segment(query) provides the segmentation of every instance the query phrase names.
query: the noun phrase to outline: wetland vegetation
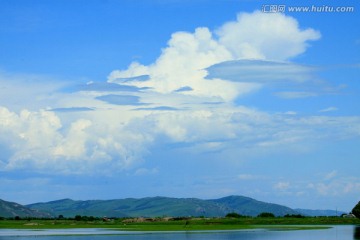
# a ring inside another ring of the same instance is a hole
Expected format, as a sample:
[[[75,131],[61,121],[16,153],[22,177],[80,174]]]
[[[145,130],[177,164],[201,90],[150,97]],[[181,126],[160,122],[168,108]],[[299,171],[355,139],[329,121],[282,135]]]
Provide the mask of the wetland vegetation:
[[[73,218],[39,219],[30,218],[24,219],[19,218],[5,219],[0,220],[0,229],[60,229],[83,228],[100,228],[115,229],[131,231],[170,231],[213,230],[230,230],[243,229],[270,228],[289,230],[314,229],[325,228],[330,225],[360,225],[360,219],[353,218],[331,217],[301,217],[297,216],[277,217],[247,217],[243,216],[237,217],[215,218],[172,218],[168,217],[150,218],[115,218],[111,219],[105,218],[99,218],[84,216],[78,216]]]

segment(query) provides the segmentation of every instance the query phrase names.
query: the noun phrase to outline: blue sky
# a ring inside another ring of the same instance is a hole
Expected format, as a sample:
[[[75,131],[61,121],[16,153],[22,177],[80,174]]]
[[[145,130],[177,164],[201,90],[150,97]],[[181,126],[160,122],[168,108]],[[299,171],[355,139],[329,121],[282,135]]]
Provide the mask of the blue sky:
[[[360,30],[359,1],[287,1],[285,13],[267,13],[260,11],[264,6],[284,4],[278,1],[246,0],[220,0],[170,1],[154,0],[92,1],[2,0],[0,7],[0,199],[22,203],[29,203],[67,198],[80,199],[106,199],[153,196],[215,198],[231,195],[242,195],[295,208],[334,209],[349,211],[359,201],[360,191],[359,163],[360,149]],[[309,6],[354,7],[354,12],[289,12],[289,6]]]

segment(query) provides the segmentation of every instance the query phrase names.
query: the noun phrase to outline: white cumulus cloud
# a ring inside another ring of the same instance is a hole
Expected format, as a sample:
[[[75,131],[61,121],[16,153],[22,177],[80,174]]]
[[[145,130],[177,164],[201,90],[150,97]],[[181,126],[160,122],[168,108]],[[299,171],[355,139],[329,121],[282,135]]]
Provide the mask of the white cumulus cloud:
[[[257,12],[239,14],[236,21],[226,23],[213,32],[204,27],[198,28],[192,33],[188,32],[177,32],[172,35],[167,47],[163,49],[161,54],[154,63],[147,66],[134,62],[126,70],[115,70],[109,75],[108,82],[124,83],[124,79],[127,79],[125,83],[139,87],[147,87],[156,92],[163,94],[170,93],[186,87],[192,90],[180,92],[180,94],[197,96],[218,98],[225,101],[231,101],[238,96],[251,92],[259,88],[259,84],[253,83],[243,83],[227,81],[220,77],[208,82],[205,78],[208,74],[206,68],[225,61],[241,59],[258,59],[283,61],[303,53],[306,49],[310,40],[316,40],[320,38],[320,33],[312,29],[301,30],[296,19],[282,14],[268,14]],[[136,76],[143,76],[148,74],[149,80],[138,80]],[[284,70],[288,72],[291,65],[286,65]],[[300,71],[299,67],[295,66],[295,71]],[[128,81],[129,77],[133,81]]]
[[[31,112],[27,110],[23,110],[19,114],[12,112],[6,108],[0,106],[0,147],[5,150],[11,153],[7,156],[2,155],[0,164],[1,170],[9,170],[27,168],[41,171],[45,171],[50,169],[55,170],[61,173],[76,173],[103,172],[126,169],[130,168],[140,162],[144,153],[144,147],[150,139],[138,132],[134,132],[124,129],[122,124],[111,120],[105,120],[107,126],[101,125],[99,118],[101,114],[94,113],[93,120],[95,123],[88,119],[78,119],[68,124],[63,125],[60,117],[53,112],[43,110]]]
[[[310,29],[300,30],[297,20],[289,16],[282,14],[265,14],[259,11],[252,13],[242,13],[238,14],[236,21],[229,22],[225,24],[216,31],[219,36],[219,43],[228,48],[235,58],[279,60],[286,60],[304,53],[308,45],[307,41],[320,39],[320,32]]]

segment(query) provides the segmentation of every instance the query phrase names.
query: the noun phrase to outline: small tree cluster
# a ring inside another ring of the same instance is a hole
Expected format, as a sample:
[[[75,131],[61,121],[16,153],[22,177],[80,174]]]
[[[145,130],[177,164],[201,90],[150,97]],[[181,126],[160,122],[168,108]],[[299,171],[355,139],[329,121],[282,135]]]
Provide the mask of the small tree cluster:
[[[275,216],[273,213],[265,212],[261,213],[256,217],[267,218],[274,218]]]
[[[293,214],[289,215],[291,214],[287,214],[283,216],[286,218],[304,218],[306,217],[300,214]]]
[[[241,218],[246,217],[235,212],[231,212],[233,213],[229,213],[224,217],[229,218]]]
[[[91,216],[86,216],[76,215],[74,218],[75,221],[92,221],[99,220],[99,218]]]
[[[360,218],[360,200],[357,205],[352,209],[352,214],[353,214],[358,218]]]

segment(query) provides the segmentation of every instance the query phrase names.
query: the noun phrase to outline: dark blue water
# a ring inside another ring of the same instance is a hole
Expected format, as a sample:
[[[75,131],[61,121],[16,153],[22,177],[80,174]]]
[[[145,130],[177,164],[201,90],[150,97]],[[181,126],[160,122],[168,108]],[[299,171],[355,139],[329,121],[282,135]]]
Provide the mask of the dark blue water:
[[[333,226],[332,228],[321,230],[306,230],[284,231],[256,230],[234,231],[218,231],[196,232],[168,232],[164,233],[148,232],[123,232],[94,229],[57,230],[41,231],[17,230],[0,230],[0,240],[22,240],[35,238],[41,240],[58,240],[62,239],[69,240],[123,240],[127,239],[132,240],[206,240],[233,240],[237,239],[256,240],[356,240],[360,239],[360,226]],[[48,236],[45,234],[57,234],[62,236]],[[91,234],[89,235],[80,235],[78,234]],[[70,236],[65,234],[74,234]],[[109,234],[118,234],[116,235],[107,235]]]

